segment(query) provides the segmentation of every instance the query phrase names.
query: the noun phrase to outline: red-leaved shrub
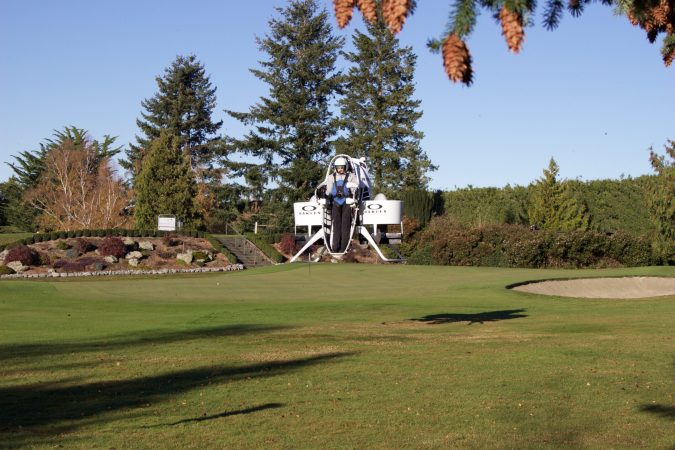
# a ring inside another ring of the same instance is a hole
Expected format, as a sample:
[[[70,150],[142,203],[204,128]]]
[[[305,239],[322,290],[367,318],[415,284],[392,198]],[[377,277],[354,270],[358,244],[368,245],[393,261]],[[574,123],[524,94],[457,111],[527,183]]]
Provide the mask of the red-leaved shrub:
[[[77,238],[73,246],[80,254],[84,254],[88,252],[94,251],[96,248],[89,240],[82,238]]]
[[[105,256],[114,256],[118,258],[123,258],[126,253],[126,249],[124,243],[120,238],[116,237],[106,237],[100,244],[98,248],[100,255]]]
[[[289,233],[285,233],[282,237],[279,246],[282,253],[287,254],[294,255],[298,250],[297,244],[296,244],[294,235]]]
[[[4,261],[6,264],[13,261],[20,261],[24,266],[37,265],[39,262],[37,253],[29,247],[25,245],[20,245],[9,249]]]

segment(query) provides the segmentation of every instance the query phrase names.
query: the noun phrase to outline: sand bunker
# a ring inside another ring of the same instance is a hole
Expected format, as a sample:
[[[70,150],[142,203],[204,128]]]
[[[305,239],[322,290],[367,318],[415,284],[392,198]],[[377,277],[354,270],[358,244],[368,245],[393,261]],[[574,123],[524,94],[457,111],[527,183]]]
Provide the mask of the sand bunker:
[[[624,299],[640,298],[675,295],[675,278],[661,277],[626,277],[622,278],[601,278],[545,281],[539,282],[534,282],[514,287],[513,289],[524,292],[548,295],[583,298],[601,298]]]

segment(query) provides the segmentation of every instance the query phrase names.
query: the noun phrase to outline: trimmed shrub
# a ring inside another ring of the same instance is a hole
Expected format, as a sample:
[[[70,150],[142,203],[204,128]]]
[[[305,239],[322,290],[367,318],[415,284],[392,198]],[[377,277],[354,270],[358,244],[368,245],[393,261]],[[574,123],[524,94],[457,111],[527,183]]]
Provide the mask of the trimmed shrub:
[[[82,236],[86,237],[90,237],[92,235],[92,231],[90,230],[83,230]]]
[[[55,247],[60,250],[67,250],[71,248],[71,246],[66,242],[62,240],[60,240],[56,243]]]
[[[650,239],[622,233],[610,234],[589,231],[560,232],[547,230],[533,230],[521,225],[491,225],[479,228],[462,226],[449,217],[438,217],[432,219],[427,229],[418,233],[402,245],[401,249],[412,264],[427,264],[538,268],[571,268],[594,267],[641,266],[652,264],[658,260],[653,255]]]
[[[24,245],[19,245],[8,250],[8,252],[4,260],[5,264],[14,261],[19,261],[25,266],[35,265],[39,264],[39,259],[37,253],[32,249]]]
[[[114,256],[118,258],[123,258],[126,253],[126,248],[122,240],[118,237],[106,237],[100,244],[98,248],[99,252],[102,256]]]
[[[85,271],[85,265],[77,261],[69,261],[65,259],[60,259],[54,263],[53,267],[58,270],[62,272],[80,272]]]
[[[38,257],[39,265],[42,266],[50,266],[52,263],[52,259],[49,254],[45,253],[38,252]]]
[[[246,233],[245,236],[250,241],[268,257],[274,262],[278,263],[282,263],[285,258],[270,244],[265,241],[265,239],[260,237],[262,235],[257,235],[253,233]]]
[[[14,274],[15,272],[14,270],[9,267],[5,266],[0,266],[0,275],[7,275]]]
[[[80,237],[76,239],[73,248],[77,249],[81,254],[82,254],[96,250],[96,246],[93,243],[86,239]]]
[[[176,246],[182,244],[182,240],[178,239],[177,235],[167,234],[162,238],[162,242],[165,246],[170,247]]]
[[[70,258],[71,259],[76,258],[81,255],[80,254],[77,249],[73,248],[69,248],[71,249],[66,250],[65,254],[66,258]]]

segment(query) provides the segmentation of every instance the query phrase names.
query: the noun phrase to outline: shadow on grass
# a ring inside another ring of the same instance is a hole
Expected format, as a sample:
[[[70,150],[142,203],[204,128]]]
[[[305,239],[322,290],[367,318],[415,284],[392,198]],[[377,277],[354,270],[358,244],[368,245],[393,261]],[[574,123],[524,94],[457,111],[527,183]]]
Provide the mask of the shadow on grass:
[[[450,314],[452,313],[428,315],[421,318],[410,319],[412,320],[432,324],[445,324],[459,322],[468,322],[468,326],[477,323],[492,322],[497,321],[528,317],[527,315],[521,313],[525,312],[525,309],[516,309],[514,310],[491,311],[478,313],[460,314]]]
[[[176,331],[152,330],[130,333],[123,335],[114,335],[83,342],[56,342],[21,344],[6,344],[0,345],[0,361],[4,362],[22,360],[30,360],[37,357],[90,352],[101,352],[130,347],[145,345],[160,345],[193,340],[243,335],[245,334],[269,332],[287,328],[279,326],[237,325],[231,325]]]
[[[651,413],[657,415],[666,419],[675,419],[675,407],[671,406],[662,405],[654,404],[650,404],[648,405],[644,405],[639,409],[643,412]]]
[[[285,405],[279,403],[269,403],[258,406],[239,410],[231,411],[227,411],[218,414],[190,419],[186,419],[168,424],[161,424],[150,427],[149,428],[165,426],[171,426],[188,423],[193,423],[206,421],[236,415],[248,414],[264,410],[280,408]]]
[[[145,407],[154,402],[159,402],[176,395],[200,387],[238,380],[275,376],[306,367],[348,356],[353,353],[331,353],[307,358],[241,366],[225,366],[203,367],[132,379],[69,385],[62,383],[42,383],[0,388],[2,403],[0,410],[0,441],[15,445],[35,445],[37,440],[75,429],[88,423],[113,420],[109,415],[115,412],[131,412],[135,408]],[[206,418],[190,419],[185,422],[205,420],[282,406],[274,403],[240,411],[227,412]]]

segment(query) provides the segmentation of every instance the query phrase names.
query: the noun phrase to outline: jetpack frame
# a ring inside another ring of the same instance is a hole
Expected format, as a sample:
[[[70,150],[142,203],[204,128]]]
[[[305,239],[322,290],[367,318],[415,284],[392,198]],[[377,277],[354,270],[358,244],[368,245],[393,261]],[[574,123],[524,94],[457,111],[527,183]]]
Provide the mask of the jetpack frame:
[[[359,236],[375,250],[383,262],[403,262],[404,258],[393,248],[399,258],[387,258],[380,249],[379,244],[400,244],[403,236],[402,211],[402,202],[398,200],[389,200],[381,193],[371,199],[372,186],[365,158],[354,158],[345,154],[334,155],[329,163],[324,181],[318,185],[312,198],[307,202],[294,202],[295,231],[296,239],[304,240],[305,244],[289,262],[294,262],[313,245],[322,241],[325,250],[333,257],[340,258],[350,250],[354,237]],[[350,239],[344,252],[335,251],[332,247],[333,224],[332,219],[332,196],[326,192],[329,178],[333,176],[334,162],[341,157],[347,160],[347,172],[355,175],[347,185],[349,195],[346,199],[346,204],[350,206],[351,214]],[[387,233],[388,225],[400,225],[400,232]],[[307,235],[298,235],[297,230],[299,226],[307,226]],[[318,231],[312,234],[314,227],[318,227]]]

